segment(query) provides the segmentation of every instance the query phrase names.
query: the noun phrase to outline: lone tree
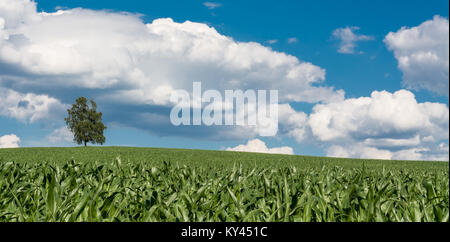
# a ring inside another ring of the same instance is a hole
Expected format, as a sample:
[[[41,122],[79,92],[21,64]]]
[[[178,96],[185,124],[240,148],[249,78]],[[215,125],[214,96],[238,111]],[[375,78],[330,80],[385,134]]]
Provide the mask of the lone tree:
[[[76,101],[76,103],[72,105],[72,108],[67,110],[68,112],[68,116],[65,120],[69,129],[74,135],[74,141],[78,144],[83,144],[83,142],[86,147],[88,142],[101,144],[105,143],[105,138],[103,134],[104,131],[107,127],[103,124],[102,119],[102,113],[97,111],[97,106],[93,99],[89,100],[90,105],[88,104],[88,100],[84,97],[79,97]]]

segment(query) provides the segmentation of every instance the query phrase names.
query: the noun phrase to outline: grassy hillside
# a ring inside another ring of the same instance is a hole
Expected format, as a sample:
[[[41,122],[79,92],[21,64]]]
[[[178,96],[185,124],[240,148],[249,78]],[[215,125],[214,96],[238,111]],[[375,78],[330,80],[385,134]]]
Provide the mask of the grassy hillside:
[[[63,163],[70,160],[82,162],[100,162],[98,163],[110,162],[119,157],[124,161],[129,161],[133,163],[140,162],[157,165],[164,161],[182,165],[217,166],[232,166],[237,163],[247,166],[256,166],[285,167],[294,166],[307,168],[311,168],[325,166],[340,166],[346,168],[361,168],[365,166],[368,168],[380,168],[385,167],[391,169],[449,169],[449,162],[413,161],[394,161],[382,160],[333,158],[323,157],[300,156],[271,154],[219,151],[176,149],[154,148],[116,147],[76,147],[74,148],[30,148],[8,149],[0,149],[0,161],[33,162],[50,162]]]
[[[0,149],[0,221],[449,221],[449,162],[396,161],[364,160],[214,151],[144,148],[110,147],[79,147],[75,148],[36,148]]]

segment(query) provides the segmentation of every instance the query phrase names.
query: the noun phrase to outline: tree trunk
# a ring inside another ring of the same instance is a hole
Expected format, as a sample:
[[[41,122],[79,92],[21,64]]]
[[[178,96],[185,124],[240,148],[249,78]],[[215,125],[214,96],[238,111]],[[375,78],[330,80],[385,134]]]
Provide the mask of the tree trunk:
[[[84,146],[87,147],[87,143],[85,139],[84,144]]]

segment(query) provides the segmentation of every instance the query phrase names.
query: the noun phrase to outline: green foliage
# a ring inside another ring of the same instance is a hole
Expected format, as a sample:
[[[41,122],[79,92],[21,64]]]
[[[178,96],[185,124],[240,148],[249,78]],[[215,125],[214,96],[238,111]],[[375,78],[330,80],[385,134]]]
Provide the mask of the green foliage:
[[[72,108],[67,110],[68,112],[68,116],[65,120],[69,129],[74,135],[74,141],[78,144],[84,144],[86,146],[88,142],[101,144],[105,143],[105,138],[103,134],[104,131],[107,127],[103,124],[102,119],[102,113],[97,111],[97,107],[96,103],[92,100],[89,101],[91,105],[88,105],[88,100],[84,97],[79,97],[76,101],[76,103],[72,105]]]
[[[109,147],[92,147],[88,148],[54,148],[0,149],[0,221],[319,221],[420,221],[425,222],[432,221],[449,222],[449,167],[447,162],[415,162],[364,160],[258,154],[233,152]]]

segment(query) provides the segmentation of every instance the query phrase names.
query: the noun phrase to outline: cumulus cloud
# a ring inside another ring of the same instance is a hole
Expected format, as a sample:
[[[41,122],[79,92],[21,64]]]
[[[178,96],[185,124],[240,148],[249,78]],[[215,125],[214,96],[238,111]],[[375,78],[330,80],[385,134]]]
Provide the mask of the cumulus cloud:
[[[292,56],[274,51],[255,42],[237,42],[229,37],[219,34],[215,29],[204,24],[191,22],[177,23],[169,19],[157,19],[149,24],[144,24],[137,16],[82,9],[73,9],[54,13],[36,14],[39,19],[6,32],[15,32],[0,43],[0,60],[29,74],[27,81],[32,78],[36,81],[37,77],[45,76],[47,85],[62,88],[76,87],[90,89],[100,89],[112,91],[121,96],[131,97],[134,101],[144,104],[167,105],[171,90],[180,88],[189,89],[194,81],[202,81],[205,87],[222,90],[226,88],[246,88],[279,89],[281,99],[287,100],[317,102],[338,95],[332,88],[312,86],[325,80],[325,70],[308,62],[303,62]]]
[[[279,104],[279,123],[280,133],[286,136],[294,138],[299,144],[309,143],[318,144],[326,149],[327,156],[336,157],[400,160],[448,160],[449,153],[448,149],[449,129],[449,110],[447,104],[426,102],[419,103],[412,92],[405,90],[400,90],[393,93],[385,91],[374,91],[370,97],[364,97],[344,99],[324,104],[316,104],[310,116],[303,112],[295,110],[288,104]]]
[[[13,134],[9,134],[11,135],[6,135],[0,136],[0,148],[15,148],[19,147],[20,139],[19,137]]]
[[[354,26],[350,27],[340,28],[334,30],[332,34],[334,38],[338,39],[340,41],[338,51],[339,53],[348,54],[355,54],[355,49],[357,45],[358,42],[363,41],[373,40],[374,38],[371,36],[359,34],[355,33],[361,28]]]
[[[294,110],[289,104],[280,104],[278,108],[279,110],[278,115],[279,121],[279,125],[280,133],[286,135],[295,139],[299,143],[303,142],[309,135],[308,122],[308,115],[303,112]]]
[[[418,103],[415,98],[414,94],[406,90],[401,90],[394,93],[390,93],[386,91],[374,91],[370,97],[353,98],[328,104],[319,104],[314,107],[308,121],[313,136],[318,140],[332,145],[328,150],[328,155],[332,156],[349,157],[395,159],[448,159],[448,151],[437,149],[437,142],[448,140],[449,124],[449,110],[446,104],[428,102]]]
[[[70,130],[66,129],[68,128],[64,126],[64,127],[59,128],[52,131],[46,138],[49,143],[52,144],[70,143],[73,142],[73,135]]]
[[[38,120],[45,119],[49,119],[63,113],[65,111],[66,105],[63,104],[58,100],[47,95],[37,95],[33,93],[26,93],[26,94],[17,92],[10,89],[2,88],[0,86],[0,115],[16,119],[23,122],[28,122],[32,123]]]
[[[0,16],[2,20],[0,20],[0,31],[4,28],[14,28],[24,22],[28,23],[32,21],[36,18],[35,11],[36,13],[36,3],[28,0],[0,0]]]
[[[144,23],[139,17],[133,14],[91,10],[79,8],[37,13],[35,2],[28,1],[0,0],[0,86],[22,93],[43,93],[63,103],[71,103],[79,96],[88,96],[94,98],[105,113],[106,121],[131,126],[142,116],[167,116],[171,106],[170,95],[174,89],[192,90],[192,82],[201,81],[204,89],[214,89],[222,92],[226,89],[245,89],[279,90],[279,102],[329,102],[343,98],[344,92],[324,85],[326,71],[313,64],[284,53],[275,51],[258,43],[252,42],[239,42],[221,34],[208,25],[189,21],[178,23],[168,18],[154,20],[150,23]],[[142,121],[139,127],[153,132],[166,134],[172,128],[169,121],[162,127],[155,128]],[[12,3],[15,7],[11,10]]]
[[[235,147],[231,148],[232,147],[225,149],[228,151],[232,151],[251,152],[261,153],[282,154],[286,154],[293,155],[294,153],[293,149],[290,147],[286,146],[280,147],[268,148],[264,142],[258,139],[252,139],[254,140],[249,140],[247,144],[243,145],[239,145]]]
[[[418,26],[410,28],[403,27],[396,32],[391,32],[385,37],[384,41],[389,50],[393,51],[398,63],[398,67],[403,73],[403,84],[408,88],[417,90],[420,89],[425,89],[439,94],[448,96],[449,92],[449,23],[448,19],[436,15],[432,20],[426,21]]]

